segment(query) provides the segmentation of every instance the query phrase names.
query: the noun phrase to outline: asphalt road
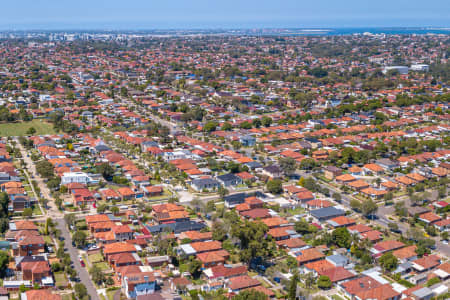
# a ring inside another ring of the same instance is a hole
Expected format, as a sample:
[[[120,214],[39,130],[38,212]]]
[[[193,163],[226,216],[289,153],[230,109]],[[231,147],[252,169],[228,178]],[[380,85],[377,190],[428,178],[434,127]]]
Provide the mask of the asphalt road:
[[[70,256],[73,263],[75,269],[79,277],[81,282],[86,288],[91,300],[100,300],[95,287],[91,280],[89,275],[86,269],[82,267],[79,261],[77,249],[72,245],[72,240],[68,229],[65,221],[62,217],[61,219],[56,219],[56,227],[61,231],[61,235],[64,239],[64,246],[67,250]]]

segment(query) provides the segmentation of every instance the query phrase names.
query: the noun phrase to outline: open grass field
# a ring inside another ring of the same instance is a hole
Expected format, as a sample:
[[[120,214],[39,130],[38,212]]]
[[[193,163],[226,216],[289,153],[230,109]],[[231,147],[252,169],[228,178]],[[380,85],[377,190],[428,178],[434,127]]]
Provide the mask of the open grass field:
[[[0,124],[0,137],[15,136],[22,136],[27,135],[26,133],[29,128],[34,127],[36,131],[35,135],[55,134],[52,124],[39,119],[35,119],[29,122],[5,123]]]

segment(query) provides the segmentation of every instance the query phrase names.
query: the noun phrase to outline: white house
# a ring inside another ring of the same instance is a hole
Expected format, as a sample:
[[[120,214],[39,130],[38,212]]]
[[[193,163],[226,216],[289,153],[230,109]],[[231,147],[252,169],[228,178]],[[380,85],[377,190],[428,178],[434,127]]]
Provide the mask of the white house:
[[[61,178],[61,184],[78,183],[86,184],[99,182],[96,180],[92,179],[89,175],[83,172],[65,172]]]

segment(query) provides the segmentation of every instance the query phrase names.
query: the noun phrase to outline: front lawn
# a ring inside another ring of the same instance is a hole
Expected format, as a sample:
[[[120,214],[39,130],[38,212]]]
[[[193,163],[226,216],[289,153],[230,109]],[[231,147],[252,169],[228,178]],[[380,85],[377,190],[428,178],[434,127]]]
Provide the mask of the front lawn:
[[[56,287],[67,287],[68,283],[68,282],[64,273],[63,272],[59,272],[54,274],[55,279],[55,283]]]
[[[100,263],[95,263],[95,264],[101,271],[105,271],[110,270],[110,267],[108,263],[104,262],[98,262]]]
[[[89,255],[89,260],[92,264],[96,263],[103,262],[103,257],[101,253],[94,253],[96,254]]]

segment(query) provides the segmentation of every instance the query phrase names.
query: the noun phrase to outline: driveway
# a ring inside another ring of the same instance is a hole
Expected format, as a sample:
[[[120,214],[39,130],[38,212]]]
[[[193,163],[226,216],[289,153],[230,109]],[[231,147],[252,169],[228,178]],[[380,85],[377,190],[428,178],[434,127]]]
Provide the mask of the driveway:
[[[78,255],[78,250],[72,246],[72,240],[68,229],[65,220],[62,218],[56,220],[56,227],[61,231],[61,235],[64,239],[64,246],[69,254],[74,265],[74,267],[79,277],[81,282],[86,288],[91,300],[100,300],[95,287],[91,280],[89,275],[86,269],[82,267],[79,261]]]

